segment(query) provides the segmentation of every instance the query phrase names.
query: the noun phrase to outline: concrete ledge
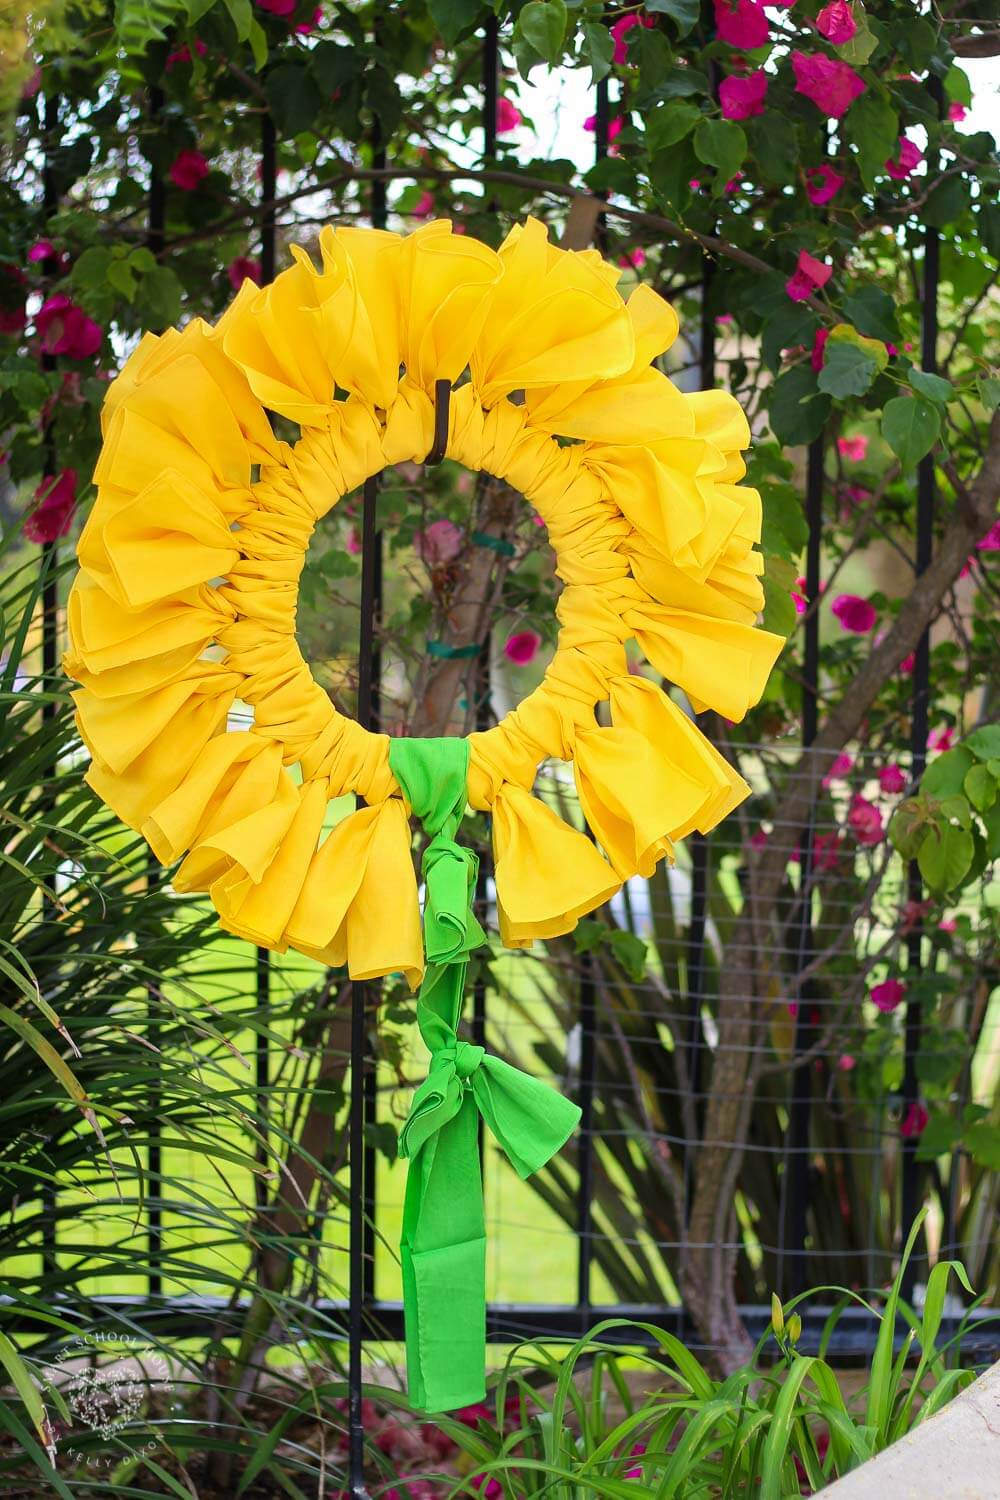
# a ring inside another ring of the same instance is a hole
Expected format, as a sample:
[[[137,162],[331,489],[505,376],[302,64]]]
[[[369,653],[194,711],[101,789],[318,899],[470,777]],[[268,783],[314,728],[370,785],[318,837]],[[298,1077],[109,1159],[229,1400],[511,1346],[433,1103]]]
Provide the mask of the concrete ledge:
[[[881,1454],[822,1491],[823,1499],[840,1500],[997,1500],[1000,1495],[1000,1363],[996,1364],[938,1413]]]

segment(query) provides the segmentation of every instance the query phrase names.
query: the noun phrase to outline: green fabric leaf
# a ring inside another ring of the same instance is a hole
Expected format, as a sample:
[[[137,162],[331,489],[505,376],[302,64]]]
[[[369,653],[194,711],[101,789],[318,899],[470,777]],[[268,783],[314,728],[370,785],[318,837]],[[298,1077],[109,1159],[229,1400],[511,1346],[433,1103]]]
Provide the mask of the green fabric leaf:
[[[919,396],[911,397],[902,396],[891,399],[884,408],[881,428],[883,437],[900,460],[904,470],[911,470],[931,450],[939,435],[941,423],[940,413],[936,405]]]

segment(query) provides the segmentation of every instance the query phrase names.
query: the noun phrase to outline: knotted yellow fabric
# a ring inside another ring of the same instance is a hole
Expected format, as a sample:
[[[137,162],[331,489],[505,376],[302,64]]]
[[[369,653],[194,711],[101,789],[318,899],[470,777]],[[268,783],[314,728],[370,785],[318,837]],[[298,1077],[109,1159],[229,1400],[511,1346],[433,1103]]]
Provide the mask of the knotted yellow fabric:
[[[79,543],[80,571],[70,596],[67,672],[75,678],[78,726],[92,757],[87,780],[167,865],[179,861],[175,888],[209,893],[225,929],[278,952],[292,947],[363,979],[401,970],[416,988],[425,968],[406,810],[388,760],[389,741],[339,713],[304,663],[294,635],[298,579],[316,520],[369,476],[401,460],[421,462],[433,445],[435,381],[460,382],[450,400],[447,457],[519,489],[546,523],[561,581],[558,646],[541,685],[495,728],[469,736],[469,803],[491,811],[501,938],[512,947],[568,931],[633,875],[647,875],[692,828],[707,831],[748,793],[744,783],[661,688],[630,671],[624,644],[633,638],[659,672],[701,706],[737,721],[759,697],[783,641],[755,626],[761,605],[760,496],[740,483],[749,430],[738,404],[724,392],[684,395],[652,364],[677,334],[674,311],[647,287],[622,300],[617,271],[593,251],[563,252],[531,218],[494,251],[438,220],[407,237],[368,229],[323,229],[319,270],[304,253],[265,290],[247,282],[219,322],[145,337],[107,393],[95,504]],[[531,794],[539,764],[551,758],[573,761],[580,800],[597,845]],[[354,792],[366,803],[329,830],[328,802]],[[275,438],[268,410],[299,424],[294,445]],[[594,707],[607,701],[612,723],[599,727]]]

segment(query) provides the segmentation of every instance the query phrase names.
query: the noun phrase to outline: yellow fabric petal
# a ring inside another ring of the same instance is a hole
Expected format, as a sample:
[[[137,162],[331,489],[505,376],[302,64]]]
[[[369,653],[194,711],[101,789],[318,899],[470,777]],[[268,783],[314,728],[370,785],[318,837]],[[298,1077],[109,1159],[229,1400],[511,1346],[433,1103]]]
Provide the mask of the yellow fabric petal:
[[[785,643],[784,638],[758,628],[649,603],[628,607],[624,616],[644,654],[662,674],[703,705],[713,708],[733,722],[739,722],[760,698],[772,668]]]
[[[404,973],[412,989],[419,984],[423,971],[423,948],[406,810],[398,797],[372,806],[361,808],[336,825],[314,856],[286,929],[288,941],[303,953],[335,966],[346,964],[355,979],[373,978],[396,970]],[[392,920],[386,920],[386,900],[392,901]]]
[[[436,379],[455,381],[468,364],[470,352],[480,335],[491,307],[493,291],[504,270],[495,252],[469,236],[452,234],[450,222],[442,219],[421,227],[404,241],[400,260],[402,325],[404,330],[402,353],[408,379],[431,393]]]
[[[219,830],[239,822],[268,803],[274,797],[282,771],[281,747],[249,732],[239,731],[218,735],[201,750],[184,781],[152,811],[141,829],[158,859],[164,864],[174,863],[186,851]]]
[[[316,317],[316,276],[308,267],[297,264],[279,274],[267,288],[255,289],[246,281],[229,313],[222,339],[224,352],[245,374],[251,389],[263,406],[307,427],[324,424],[334,401],[334,380],[322,347],[320,325]]]
[[[621,882],[587,837],[569,826],[549,807],[520,786],[507,783],[500,788],[493,805],[493,843],[497,900],[502,939],[506,946],[524,946],[536,938],[557,936],[572,930],[580,917],[597,908],[618,890]]]
[[[104,528],[104,538],[120,594],[126,604],[137,608],[198,585],[228,572],[239,556],[233,533],[211,500],[176,471],[163,470],[139,496],[109,519]]]
[[[285,928],[307,875],[322,829],[328,801],[328,787],[325,781],[311,781],[297,788],[297,808],[263,876],[244,893],[222,887],[218,904],[221,923],[225,929],[254,943],[283,951],[287,946]]]
[[[513,391],[570,381],[606,379],[627,372],[635,357],[635,335],[622,297],[587,256],[548,245],[546,227],[530,217],[524,226],[515,226],[498,252],[505,272],[496,288],[488,320],[471,354],[472,377],[484,406],[491,406]]]

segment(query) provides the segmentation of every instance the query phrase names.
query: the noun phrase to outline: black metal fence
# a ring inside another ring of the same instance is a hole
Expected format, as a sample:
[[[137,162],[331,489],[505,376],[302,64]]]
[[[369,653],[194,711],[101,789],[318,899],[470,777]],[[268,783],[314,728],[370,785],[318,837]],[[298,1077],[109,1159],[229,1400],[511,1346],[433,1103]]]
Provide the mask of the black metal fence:
[[[377,1109],[376,1069],[370,1038],[374,998],[371,985],[353,987],[351,1041],[349,1232],[350,1283],[347,1304],[323,1303],[315,1309],[333,1335],[349,1342],[350,1493],[363,1496],[362,1358],[366,1338],[401,1339],[401,1306],[376,1297],[376,1158],[366,1130]],[[498,1341],[548,1335],[575,1335],[603,1315],[653,1317],[661,1325],[693,1340],[692,1324],[681,1306],[602,1304],[592,1291],[596,1248],[603,1232],[594,1220],[596,1091],[600,1048],[604,1045],[594,974],[586,958],[579,967],[576,994],[579,1046],[574,1085],[583,1116],[575,1166],[575,1206],[570,1217],[576,1243],[576,1272],[570,1300],[558,1306],[523,1303],[490,1306],[488,1336]],[[806,979],[794,1023],[793,1054],[785,1076],[784,1137],[749,1147],[779,1153],[785,1164],[779,1245],[764,1248],[774,1255],[779,1289],[785,1296],[801,1289],[815,1247],[807,1249],[810,1176],[818,1113],[827,1107],[813,1087],[811,1066],[800,1064],[816,1047],[818,1020]],[[684,944],[687,980],[685,1033],[691,1096],[696,1108],[703,1099],[701,1068],[706,1049],[701,1016],[707,993],[708,894],[714,841],[696,835],[690,842],[689,903]],[[358,718],[374,729],[381,721],[383,578],[382,539],[376,525],[376,479],[366,483],[363,502]],[[277,153],[274,125],[266,112],[261,116],[259,232],[263,280],[273,279],[277,260]],[[178,1333],[206,1327],[222,1313],[221,1304],[163,1296],[160,1275],[153,1272],[147,1302],[132,1302],[130,1316]],[[807,523],[806,598],[819,597],[824,477],[823,439],[816,439],[807,453],[805,499]],[[500,41],[493,21],[483,35],[482,100],[483,170],[495,161]],[[812,744],[818,724],[820,616],[813,608],[805,621],[801,727],[802,746]],[[912,680],[911,764],[915,773],[923,764],[928,728],[929,644],[926,632],[917,651]],[[938,234],[927,228],[923,258],[923,369],[933,372],[936,363]],[[935,491],[934,461],[928,456],[919,467],[914,563],[918,573],[927,567],[932,552]],[[715,384],[716,358],[712,261],[704,260],[698,366],[702,387]],[[871,1347],[875,1324],[867,1314],[853,1309],[839,1323],[829,1348],[834,1359],[862,1358]],[[44,670],[56,672],[59,610],[52,545],[44,551]],[[917,1061],[922,1021],[919,993],[911,991],[905,1025],[904,1110],[918,1099]],[[923,1192],[914,1136],[902,1141],[902,1233],[913,1222]],[[387,215],[386,154],[389,141],[373,139],[369,213],[372,224],[384,227]],[[166,251],[164,182],[155,170],[148,186],[148,245],[158,255]],[[802,900],[794,940],[798,970],[807,970],[820,942],[810,901]],[[598,161],[608,152],[612,101],[607,81],[596,85],[596,151]],[[255,1051],[260,1115],[266,1116],[271,1071],[266,1040]],[[266,1011],[271,980],[270,956],[261,950],[255,966],[258,1010]],[[474,994],[473,1032],[479,1042],[485,1038],[490,999],[481,981]],[[927,949],[918,917],[906,938],[909,968],[918,972]],[[811,883],[814,839],[822,830],[815,822],[801,844],[803,890]],[[752,1337],[766,1328],[770,1310],[760,1302],[741,1309]],[[477,677],[477,723],[490,723],[488,668]],[[825,1313],[807,1312],[801,1347],[817,1348]],[[154,1264],[163,1231],[155,1196],[148,1209],[148,1230]],[[44,112],[49,145],[59,138],[59,100],[49,98]],[[875,1171],[885,1143],[876,1128],[866,1149]],[[921,898],[920,873],[912,865],[905,879],[912,900]],[[163,100],[154,89],[149,97],[149,125],[154,131]],[[942,1242],[954,1248],[957,1238],[953,1222],[943,1225]],[[696,1151],[684,1156],[689,1182],[697,1167]],[[45,209],[51,213],[56,206],[47,172]],[[147,1165],[156,1176],[158,1146],[153,1145]],[[479,901],[488,899],[484,872]]]

